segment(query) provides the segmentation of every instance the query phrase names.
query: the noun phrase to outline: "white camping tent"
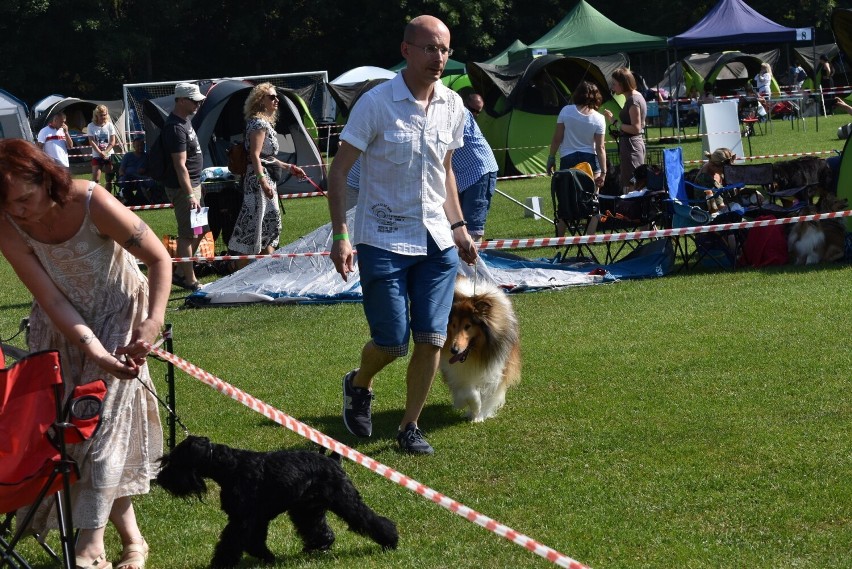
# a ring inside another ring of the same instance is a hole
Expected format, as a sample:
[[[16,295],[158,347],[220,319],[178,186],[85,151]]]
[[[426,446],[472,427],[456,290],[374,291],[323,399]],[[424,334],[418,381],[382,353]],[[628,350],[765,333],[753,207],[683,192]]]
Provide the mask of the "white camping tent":
[[[361,66],[349,70],[343,73],[329,83],[336,85],[348,85],[374,79],[392,79],[397,73],[383,68],[372,66]]]
[[[109,101],[91,100],[84,100],[73,97],[64,97],[60,95],[51,95],[36,103],[32,124],[33,131],[37,134],[47,123],[51,116],[60,111],[66,113],[68,126],[75,143],[75,148],[68,152],[72,162],[79,161],[87,161],[91,150],[85,140],[86,128],[91,121],[95,108],[99,105],[105,105],[108,110],[110,119],[116,129],[118,146],[115,151],[119,153],[126,151],[128,139],[125,130],[126,119],[124,103],[122,99]]]
[[[29,141],[33,141],[33,137],[28,118],[28,112],[25,103],[4,90],[0,89],[0,138],[21,138]]]

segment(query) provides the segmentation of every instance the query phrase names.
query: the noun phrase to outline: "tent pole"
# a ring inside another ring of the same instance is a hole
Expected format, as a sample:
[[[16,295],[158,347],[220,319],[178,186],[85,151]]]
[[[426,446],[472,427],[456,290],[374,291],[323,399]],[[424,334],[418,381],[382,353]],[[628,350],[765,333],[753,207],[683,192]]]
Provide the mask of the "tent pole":
[[[680,85],[681,80],[677,80],[676,90],[671,91],[671,100],[675,108],[675,121],[673,124],[673,136],[677,136],[677,142],[680,143],[681,141],[680,137],[681,129],[680,123],[678,97],[676,96],[676,92]],[[685,87],[685,76],[683,66],[675,67],[680,70],[681,78]],[[678,66],[679,62],[677,49],[675,48],[674,54],[675,58],[675,65]]]
[[[816,48],[815,27],[811,27],[812,43],[812,50],[814,65],[814,80],[816,83],[817,71],[817,63]],[[825,117],[827,117],[825,102],[822,86],[822,82],[821,81],[818,89],[820,101],[822,106],[822,111]],[[815,114],[815,129],[817,133],[819,130],[819,123],[818,119],[819,115],[819,109]]]
[[[495,187],[495,192],[505,197],[511,201],[519,205],[525,209],[531,212],[537,216],[542,218],[552,224],[555,224],[555,222],[544,215],[539,211],[537,211],[529,207],[524,204],[501,191]]]
[[[850,85],[846,66],[844,63],[844,52],[838,48],[838,54],[837,59],[840,63],[840,66],[843,72],[844,78],[844,85]],[[838,47],[835,34],[832,27],[832,38],[836,47]],[[844,96],[840,98],[845,98]]]

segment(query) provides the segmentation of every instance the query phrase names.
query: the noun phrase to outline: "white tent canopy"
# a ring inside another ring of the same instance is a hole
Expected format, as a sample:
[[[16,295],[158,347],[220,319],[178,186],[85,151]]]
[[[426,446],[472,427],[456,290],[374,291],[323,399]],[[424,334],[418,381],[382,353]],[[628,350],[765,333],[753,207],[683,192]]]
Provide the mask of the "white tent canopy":
[[[372,66],[362,66],[347,70],[329,83],[339,85],[346,85],[358,83],[369,80],[376,79],[392,79],[397,73],[383,68]]]

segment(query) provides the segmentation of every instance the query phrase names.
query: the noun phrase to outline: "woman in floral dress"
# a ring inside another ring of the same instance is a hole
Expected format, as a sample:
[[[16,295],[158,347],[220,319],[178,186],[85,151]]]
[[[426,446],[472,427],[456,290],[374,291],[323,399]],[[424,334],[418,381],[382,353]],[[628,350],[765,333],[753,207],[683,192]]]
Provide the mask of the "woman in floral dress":
[[[243,184],[244,198],[228,247],[232,254],[249,254],[272,253],[278,247],[281,228],[281,216],[277,198],[277,182],[270,177],[268,166],[277,166],[300,178],[306,178],[305,172],[294,164],[287,164],[277,158],[279,144],[275,127],[278,116],[279,99],[275,86],[267,82],[255,86],[248,95],[244,108],[244,115],[247,122],[244,141],[249,159]],[[243,267],[248,261],[239,261],[238,266]]]

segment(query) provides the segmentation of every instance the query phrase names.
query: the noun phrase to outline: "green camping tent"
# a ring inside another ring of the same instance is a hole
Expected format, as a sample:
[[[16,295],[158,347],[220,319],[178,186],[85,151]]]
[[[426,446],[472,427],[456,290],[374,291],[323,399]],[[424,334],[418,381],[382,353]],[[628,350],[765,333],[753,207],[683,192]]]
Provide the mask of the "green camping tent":
[[[671,65],[664,78],[655,86],[683,98],[693,89],[699,93],[703,92],[706,85],[712,85],[716,95],[730,95],[738,90],[742,90],[759,71],[762,63],[767,62],[771,67],[775,67],[780,56],[780,51],[777,49],[758,54],[747,54],[737,51],[692,54]],[[770,92],[775,95],[780,93],[778,82],[773,74]]]
[[[619,107],[612,98],[608,85],[608,79],[616,68],[627,65],[627,57],[623,53],[604,57],[570,57],[554,54],[514,62],[507,65],[493,65],[485,63],[472,63],[468,65],[468,73],[473,89],[483,97],[485,106],[477,121],[497,159],[500,175],[535,174],[544,172],[550,141],[554,131],[558,114],[562,107],[569,103],[571,93],[581,81],[586,80],[598,86],[604,99],[604,106],[609,105],[615,113]]]
[[[666,37],[641,34],[626,29],[611,21],[584,0],[580,0],[576,6],[552,29],[539,39],[528,45],[526,49],[508,55],[510,60],[532,56],[538,50],[547,50],[548,54],[559,53],[569,55],[594,56],[608,55],[620,52],[635,52],[657,50],[664,50],[668,47]]]
[[[484,63],[495,65],[507,65],[509,62],[512,54],[525,50],[528,46],[517,38],[511,45],[490,59],[485,61]]]

